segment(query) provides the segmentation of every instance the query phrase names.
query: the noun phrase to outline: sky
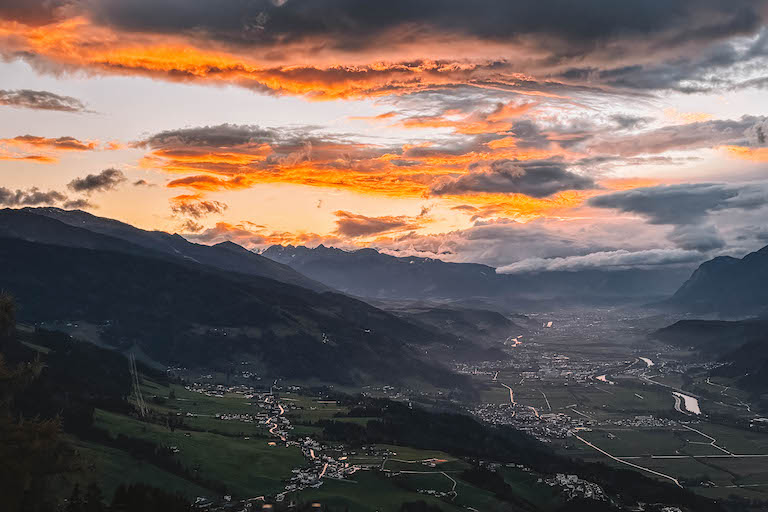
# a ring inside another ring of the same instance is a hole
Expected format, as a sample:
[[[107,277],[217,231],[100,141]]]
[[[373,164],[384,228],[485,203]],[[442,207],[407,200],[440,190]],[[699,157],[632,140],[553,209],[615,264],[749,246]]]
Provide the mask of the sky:
[[[768,0],[539,0],[535,2],[431,0],[0,0],[0,207],[51,206],[80,209],[150,229],[177,232],[200,244],[231,240],[258,251],[275,244],[373,247],[388,254],[490,264],[503,272],[640,268],[695,264],[718,255],[741,256],[768,243]]]

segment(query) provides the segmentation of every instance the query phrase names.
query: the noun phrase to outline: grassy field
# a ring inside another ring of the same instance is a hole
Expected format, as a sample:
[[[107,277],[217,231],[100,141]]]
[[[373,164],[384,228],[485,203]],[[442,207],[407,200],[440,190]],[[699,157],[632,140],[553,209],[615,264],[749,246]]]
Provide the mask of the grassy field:
[[[291,469],[304,465],[304,459],[299,449],[295,447],[269,446],[266,439],[257,439],[247,440],[203,432],[191,432],[177,429],[174,433],[162,426],[144,423],[132,418],[103,411],[97,410],[95,417],[96,425],[107,430],[114,435],[122,434],[128,436],[152,441],[163,446],[175,446],[181,451],[176,455],[186,468],[195,469],[201,477],[225,483],[229,491],[240,497],[249,497],[277,492],[284,487],[283,481],[291,476]]]
[[[512,487],[518,495],[540,507],[546,510],[554,509],[562,505],[562,499],[551,487],[537,483],[538,476],[534,475],[517,468],[501,468],[500,471],[506,483]]]
[[[98,482],[106,497],[110,499],[115,490],[120,484],[143,483],[162,488],[170,492],[180,493],[191,499],[200,496],[211,496],[213,492],[187,480],[166,471],[144,461],[136,460],[124,451],[98,444],[72,438],[68,440],[79,456],[81,462],[76,470],[66,476],[70,481],[66,483],[65,488],[70,489],[73,483],[77,482],[83,487],[92,482]]]
[[[301,394],[289,392],[280,392],[280,400],[289,406],[287,416],[293,422],[316,422],[320,420],[326,420],[333,419],[335,415],[342,413],[346,413],[348,409],[339,405],[334,401],[328,401],[315,397],[306,396]]]
[[[438,506],[446,512],[457,512],[464,509],[441,500],[405,488],[397,483],[396,478],[389,478],[378,472],[362,471],[355,475],[354,481],[342,481],[326,480],[323,486],[318,489],[306,490],[299,494],[301,501],[307,502],[316,501],[332,507],[348,507],[350,512],[399,512],[402,504],[406,502],[424,501],[430,504]]]

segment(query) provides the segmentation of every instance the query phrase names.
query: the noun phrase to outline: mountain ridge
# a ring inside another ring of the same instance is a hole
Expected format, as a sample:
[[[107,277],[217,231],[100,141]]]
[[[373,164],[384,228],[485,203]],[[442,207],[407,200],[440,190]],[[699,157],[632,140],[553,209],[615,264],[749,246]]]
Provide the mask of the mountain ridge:
[[[500,274],[491,266],[475,263],[455,263],[433,258],[391,256],[369,248],[351,251],[321,245],[315,248],[273,245],[261,253],[335,289],[357,296],[370,299],[457,300],[488,298],[511,307],[530,301],[559,299],[575,301],[590,301],[611,300],[618,297],[641,298],[661,298],[672,294],[690,274],[690,269],[638,270],[593,270],[545,272],[521,274]]]
[[[439,364],[421,356],[427,347],[451,341],[358,300],[334,292],[314,292],[301,287],[269,279],[226,272],[211,267],[114,251],[46,244],[13,238],[0,239],[0,267],[14,271],[0,273],[0,289],[10,292],[18,299],[20,320],[32,323],[47,321],[82,321],[99,326],[103,342],[121,351],[137,346],[156,360],[166,363],[179,362],[196,367],[208,367],[251,359],[268,375],[346,383],[415,381],[448,384],[459,379]]]
[[[0,223],[3,215],[8,215],[10,211],[22,212],[52,219],[67,225],[128,242],[139,247],[176,258],[189,260],[198,263],[209,265],[220,269],[274,279],[278,281],[294,284],[316,291],[329,291],[329,287],[306,277],[291,268],[252,252],[232,242],[223,243],[210,246],[191,242],[178,234],[172,234],[160,231],[146,231],[116,220],[97,216],[78,210],[64,210],[52,207],[43,208],[25,208],[18,210],[0,210]]]
[[[661,305],[697,314],[718,314],[726,316],[739,316],[744,317],[762,314],[768,311],[768,245],[741,258],[721,256],[702,263],[682,286],[668,299]]]

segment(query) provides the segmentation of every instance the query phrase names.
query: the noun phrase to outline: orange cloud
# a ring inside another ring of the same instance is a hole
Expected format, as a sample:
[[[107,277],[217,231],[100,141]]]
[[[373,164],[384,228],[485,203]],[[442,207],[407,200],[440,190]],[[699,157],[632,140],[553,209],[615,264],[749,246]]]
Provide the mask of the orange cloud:
[[[221,202],[213,200],[205,200],[201,194],[193,194],[191,195],[180,195],[170,199],[171,209],[174,214],[190,217],[195,219],[199,219],[205,216],[213,214],[221,214],[229,207]]]
[[[172,81],[196,81],[213,84],[224,83],[280,94],[299,95],[318,100],[371,97],[407,93],[468,84],[479,87],[503,88],[522,94],[557,95],[528,90],[524,85],[532,80],[530,76],[512,70],[512,66],[499,62],[498,55],[510,55],[509,49],[489,42],[474,41],[473,60],[454,57],[466,53],[466,41],[453,41],[442,38],[431,43],[426,41],[419,47],[421,55],[435,55],[416,61],[406,48],[393,49],[390,58],[364,53],[328,52],[322,57],[317,50],[325,46],[323,41],[313,41],[307,38],[299,42],[281,44],[282,63],[276,66],[271,58],[258,59],[261,53],[182,35],[164,35],[147,33],[117,32],[110,28],[93,24],[87,17],[79,16],[56,22],[34,26],[12,21],[0,21],[0,52],[8,57],[22,55],[38,63],[47,62],[49,71],[57,66],[64,70],[81,69],[97,73],[147,76]],[[310,55],[313,65],[305,65]]]
[[[768,162],[768,147],[755,147],[733,146],[722,146],[721,148],[730,156],[735,158],[757,162]]]
[[[399,232],[416,230],[422,227],[427,220],[424,216],[415,217],[403,216],[391,216],[371,217],[344,211],[336,211],[335,214],[337,218],[336,223],[337,227],[335,233],[344,237],[351,238],[365,238]]]
[[[29,135],[23,135],[10,138],[0,139],[0,160],[28,161],[47,164],[56,163],[60,160],[55,156],[37,153],[37,151],[48,152],[71,152],[92,151],[98,148],[98,141],[82,141],[70,136],[52,138]]]
[[[221,125],[161,132],[135,145],[150,148],[140,163],[142,168],[162,170],[172,174],[183,174],[166,183],[168,187],[185,189],[197,193],[246,189],[262,184],[280,183],[345,190],[361,194],[397,198],[422,198],[430,196],[434,183],[450,178],[454,179],[469,172],[471,166],[503,159],[519,161],[548,159],[561,156],[565,161],[579,157],[555,144],[545,148],[517,147],[516,143],[506,143],[490,148],[482,138],[458,139],[441,147],[429,142],[386,147],[346,140],[329,135],[325,137],[250,126]],[[477,194],[471,202],[480,206],[492,204],[505,214],[530,216],[537,209],[543,212],[559,207],[566,196],[540,201],[528,201],[522,196]],[[507,105],[502,105],[491,111],[497,115],[508,115],[530,109],[530,105],[513,110]],[[577,204],[577,199],[569,199],[571,204]]]
[[[0,160],[11,161],[28,161],[38,163],[49,164],[56,163],[59,161],[56,158],[43,155],[23,155],[19,156],[0,153]]]
[[[514,125],[511,121],[533,110],[539,104],[535,102],[529,102],[523,103],[512,102],[504,104],[500,104],[493,110],[489,112],[477,112],[467,115],[457,111],[447,111],[439,115],[408,117],[394,124],[404,128],[452,128],[454,133],[468,135],[501,133],[508,132],[513,129]]]
[[[272,245],[302,245],[315,246],[323,243],[327,245],[353,247],[354,243],[335,235],[322,235],[304,232],[280,232],[270,231],[264,226],[245,221],[237,223],[217,222],[213,227],[207,228],[194,222],[185,221],[181,226],[186,232],[185,237],[195,241],[206,243],[217,243],[227,240],[232,241],[251,249],[265,248]]]
[[[128,146],[118,141],[109,141],[104,145],[104,149],[108,151],[113,151],[120,150],[128,148]]]
[[[470,194],[450,197],[451,204],[455,204],[454,209],[471,215],[473,219],[499,217],[503,217],[521,220],[528,220],[539,217],[563,215],[568,210],[582,206],[588,198],[600,192],[587,190],[583,191],[565,191],[546,198],[535,198],[520,194]]]
[[[7,146],[38,148],[61,151],[90,151],[96,149],[98,143],[93,141],[81,141],[73,137],[67,136],[56,138],[50,138],[28,135],[23,135],[12,138],[0,139],[0,144]]]
[[[347,119],[353,120],[374,122],[379,121],[390,119],[397,116],[397,112],[392,111],[374,116],[351,116]]]
[[[599,185],[607,189],[616,190],[627,190],[636,188],[656,186],[666,182],[662,180],[653,178],[608,178],[600,181]]]
[[[665,116],[669,119],[679,123],[686,124],[702,122],[710,120],[714,117],[712,114],[701,112],[683,112],[671,107],[663,110]]]

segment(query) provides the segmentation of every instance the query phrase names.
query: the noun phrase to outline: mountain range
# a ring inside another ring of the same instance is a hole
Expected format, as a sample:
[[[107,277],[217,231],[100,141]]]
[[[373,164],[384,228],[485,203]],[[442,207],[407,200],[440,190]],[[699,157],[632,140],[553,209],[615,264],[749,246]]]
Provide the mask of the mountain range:
[[[655,338],[674,345],[692,349],[717,358],[725,364],[713,370],[711,375],[733,378],[739,387],[756,392],[768,392],[768,246],[741,258],[717,257],[702,264],[671,298],[659,304],[662,308],[692,315],[702,315],[726,318],[743,318],[736,321],[705,319],[681,320],[652,334]]]
[[[0,211],[0,235],[22,238],[26,240],[61,245],[128,251],[134,251],[140,248],[139,254],[158,253],[173,258],[215,267],[224,270],[268,278],[318,291],[329,291],[329,287],[307,278],[291,268],[259,255],[231,242],[224,242],[211,246],[192,243],[179,235],[156,231],[146,231],[116,220],[95,216],[79,210],[64,210],[51,207],[41,208],[26,208],[19,210],[5,209]],[[85,230],[89,233],[65,228],[57,223],[45,222],[41,217],[52,219],[68,226]],[[109,238],[94,238],[93,233],[104,235]],[[128,242],[129,246],[117,241]]]
[[[607,270],[552,271],[518,274],[499,274],[494,267],[472,263],[452,263],[430,258],[390,256],[369,248],[350,251],[320,245],[315,248],[288,246],[270,246],[262,255],[289,266],[307,276],[343,292],[364,298],[387,299],[438,300],[476,301],[480,303],[488,300],[511,308],[535,301],[556,301],[592,303],[670,296],[690,274],[690,268]]]

